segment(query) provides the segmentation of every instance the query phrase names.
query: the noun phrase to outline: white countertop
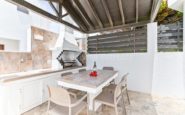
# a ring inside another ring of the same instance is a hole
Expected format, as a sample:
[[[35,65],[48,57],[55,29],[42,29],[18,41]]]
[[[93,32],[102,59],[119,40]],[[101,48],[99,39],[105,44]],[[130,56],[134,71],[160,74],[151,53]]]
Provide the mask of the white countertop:
[[[48,74],[59,72],[65,71],[73,69],[82,68],[86,67],[84,66],[80,67],[73,67],[64,69],[58,68],[59,69],[55,68],[43,69],[36,70],[32,70],[24,72],[19,72],[15,73],[5,74],[0,75],[0,82],[8,82],[17,80],[24,79],[36,76]]]

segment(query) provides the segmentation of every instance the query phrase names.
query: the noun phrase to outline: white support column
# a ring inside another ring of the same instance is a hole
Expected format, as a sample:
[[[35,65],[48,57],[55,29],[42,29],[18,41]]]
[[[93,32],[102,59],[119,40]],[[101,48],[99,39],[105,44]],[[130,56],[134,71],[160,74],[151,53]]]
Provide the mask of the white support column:
[[[147,52],[149,56],[151,61],[150,62],[151,68],[150,66],[150,71],[151,75],[148,81],[150,81],[150,87],[151,85],[150,89],[150,93],[152,93],[153,89],[153,84],[155,73],[154,74],[155,68],[154,69],[155,65],[155,55],[157,52],[157,24],[156,22],[154,23],[149,23],[147,26],[147,50],[148,50]]]
[[[151,54],[155,54],[157,51],[157,23],[155,22],[156,23],[151,23],[147,24],[147,49],[148,51],[147,52]]]
[[[151,52],[150,51],[150,56],[151,54],[153,60],[152,69],[153,70],[152,73],[153,73],[152,78],[152,95],[173,97],[176,98],[184,98],[185,84],[185,52],[184,54],[185,48],[185,42],[182,44],[184,45],[183,47],[184,51],[182,52],[158,52],[157,49],[157,24],[155,28],[154,25],[152,30],[152,25],[149,29],[150,29],[151,27],[151,32],[149,31],[149,36],[154,39],[152,40],[150,40],[150,46],[149,48]],[[152,33],[156,33],[156,35],[152,34]],[[153,49],[150,49],[151,48]]]

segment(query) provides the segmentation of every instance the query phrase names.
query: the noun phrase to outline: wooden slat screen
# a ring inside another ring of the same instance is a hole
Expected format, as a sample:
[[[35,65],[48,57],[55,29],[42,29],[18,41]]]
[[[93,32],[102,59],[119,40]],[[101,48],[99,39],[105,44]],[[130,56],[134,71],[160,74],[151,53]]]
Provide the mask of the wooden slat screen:
[[[143,52],[147,52],[147,31],[146,27],[141,28],[133,30],[120,32],[113,33],[107,34],[106,34],[95,36],[88,37],[88,53],[92,54],[97,53],[126,53]]]
[[[158,51],[161,52],[168,52],[183,51],[183,24],[182,22],[179,22],[171,24],[163,25],[158,26]]]

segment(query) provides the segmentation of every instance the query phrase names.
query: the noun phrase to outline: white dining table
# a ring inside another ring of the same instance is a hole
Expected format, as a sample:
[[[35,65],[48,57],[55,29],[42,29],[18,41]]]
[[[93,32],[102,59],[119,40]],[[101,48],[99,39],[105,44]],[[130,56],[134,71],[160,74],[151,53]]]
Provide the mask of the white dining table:
[[[88,96],[87,98],[88,102],[89,110],[93,111],[93,101],[96,96],[100,93],[101,93],[102,89],[106,86],[113,80],[118,76],[118,72],[117,71],[107,70],[97,70],[97,77],[90,77],[89,73],[93,70],[88,70],[83,72],[77,73],[76,73],[69,75],[61,77],[58,81],[58,85],[64,87],[78,90],[82,91],[87,92]],[[96,109],[101,105],[100,103],[96,103],[95,105],[95,109]]]

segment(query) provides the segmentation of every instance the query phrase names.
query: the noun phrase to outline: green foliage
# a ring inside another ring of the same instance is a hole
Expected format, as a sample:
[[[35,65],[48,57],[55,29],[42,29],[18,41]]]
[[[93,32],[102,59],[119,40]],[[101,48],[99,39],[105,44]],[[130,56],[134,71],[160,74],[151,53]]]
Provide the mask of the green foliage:
[[[168,8],[168,5],[167,0],[163,0],[163,2],[161,4],[158,14],[156,18],[156,21],[160,24],[164,24],[178,22],[176,21],[182,20],[183,16],[183,13],[172,9]]]
[[[161,12],[168,7],[167,0],[163,0],[163,2],[162,2],[159,10],[159,14]]]

